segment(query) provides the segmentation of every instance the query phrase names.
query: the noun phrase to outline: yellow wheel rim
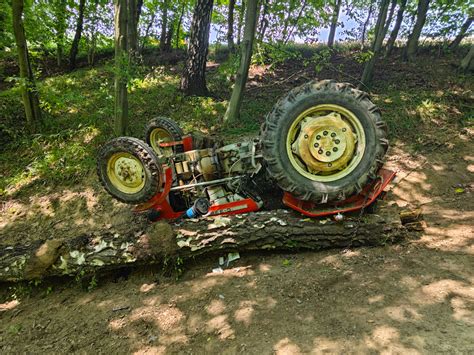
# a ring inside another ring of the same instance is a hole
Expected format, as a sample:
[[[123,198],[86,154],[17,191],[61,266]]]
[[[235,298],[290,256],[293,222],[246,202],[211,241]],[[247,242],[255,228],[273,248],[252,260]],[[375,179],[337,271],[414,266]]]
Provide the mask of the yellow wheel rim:
[[[142,163],[134,156],[125,152],[119,152],[121,153],[116,153],[111,156],[107,163],[107,175],[112,185],[123,193],[132,194],[136,193],[142,190],[145,184],[146,180],[144,169]]]
[[[165,155],[167,158],[173,154],[173,147],[161,147],[160,145],[161,143],[170,142],[174,140],[170,133],[166,130],[161,128],[156,128],[151,131],[150,136],[150,143],[153,149],[156,153],[160,155]]]
[[[353,112],[341,106],[332,104],[323,104],[309,108],[298,116],[290,127],[286,142],[287,154],[292,165],[300,174],[314,181],[327,182],[338,180],[350,174],[359,164],[365,151],[366,141],[364,130],[360,121]]]

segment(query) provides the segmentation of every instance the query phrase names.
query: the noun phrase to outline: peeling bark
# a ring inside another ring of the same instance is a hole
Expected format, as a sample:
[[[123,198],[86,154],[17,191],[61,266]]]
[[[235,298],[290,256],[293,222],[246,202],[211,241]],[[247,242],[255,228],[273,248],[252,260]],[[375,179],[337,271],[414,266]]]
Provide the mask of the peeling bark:
[[[111,230],[97,232],[68,239],[40,241],[28,245],[0,246],[0,281],[13,281],[37,279],[52,276],[73,275],[117,269],[126,266],[159,264],[168,259],[179,257],[185,260],[199,256],[233,251],[272,250],[318,250],[328,248],[351,247],[366,245],[381,245],[399,240],[406,235],[406,231],[396,207],[384,207],[376,214],[365,215],[360,219],[347,217],[341,223],[329,220],[310,219],[288,210],[276,210],[225,217],[204,218],[197,220],[185,220],[171,225],[164,222],[156,223],[151,225],[143,220],[138,222],[126,233],[118,234]]]

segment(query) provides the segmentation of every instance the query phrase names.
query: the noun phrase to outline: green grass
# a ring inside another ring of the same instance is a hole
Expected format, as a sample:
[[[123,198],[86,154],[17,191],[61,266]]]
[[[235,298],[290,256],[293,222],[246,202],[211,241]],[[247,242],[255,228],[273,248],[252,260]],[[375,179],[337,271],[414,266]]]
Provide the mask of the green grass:
[[[29,136],[23,131],[24,115],[18,87],[0,92],[0,199],[29,193],[31,189],[82,184],[94,171],[97,148],[113,136],[113,68],[110,63],[99,67],[79,70],[71,73],[50,77],[38,82],[41,104],[44,114],[44,123],[40,134]],[[248,91],[245,96],[239,121],[227,125],[222,122],[231,88],[230,75],[235,67],[235,60],[231,60],[216,70],[211,71],[208,76],[208,85],[214,97],[186,97],[179,90],[180,70],[171,71],[166,67],[139,68],[134,74],[130,87],[129,103],[130,113],[130,136],[142,137],[145,124],[152,118],[159,115],[167,116],[178,122],[185,131],[199,130],[207,134],[218,134],[229,140],[257,134],[261,123],[276,101],[289,87],[282,86]],[[407,67],[407,71],[397,69],[398,64],[393,65],[388,79],[375,82],[373,100],[382,109],[384,120],[388,123],[391,139],[399,139],[409,144],[422,145],[436,131],[472,124],[473,108],[469,96],[472,89],[472,75],[458,73],[445,63],[432,65],[431,56],[424,65]],[[303,56],[313,58],[315,51],[314,47],[303,49],[293,45],[285,49],[291,52],[306,51]],[[351,48],[339,48],[339,53],[347,50],[347,69],[355,61],[350,54]],[[426,83],[414,83],[421,76]],[[324,79],[324,75],[335,75],[322,72],[319,78]],[[434,67],[443,66],[436,73]]]
[[[72,73],[48,78],[38,83],[39,92],[44,121],[41,133],[29,137],[23,130],[23,123],[17,119],[24,116],[19,89],[15,87],[0,93],[0,107],[5,108],[0,117],[0,141],[3,148],[0,153],[0,196],[8,197],[20,193],[29,187],[60,184],[65,185],[77,184],[94,171],[97,148],[104,142],[113,137],[113,69],[109,64],[98,68],[78,70]],[[177,121],[185,131],[199,130],[207,134],[214,133],[222,133],[223,127],[222,120],[227,104],[226,100],[209,97],[186,97],[178,90],[180,77],[179,73],[172,73],[161,66],[152,71],[140,70],[131,81],[129,99],[130,119],[130,135],[142,138],[144,127],[149,120],[158,115],[167,116]],[[231,139],[236,135],[257,133],[259,126],[258,121],[268,108],[256,102],[251,101],[242,109],[242,120],[228,129],[224,134]],[[230,85],[221,89],[230,92]],[[227,83],[220,82],[221,87]]]

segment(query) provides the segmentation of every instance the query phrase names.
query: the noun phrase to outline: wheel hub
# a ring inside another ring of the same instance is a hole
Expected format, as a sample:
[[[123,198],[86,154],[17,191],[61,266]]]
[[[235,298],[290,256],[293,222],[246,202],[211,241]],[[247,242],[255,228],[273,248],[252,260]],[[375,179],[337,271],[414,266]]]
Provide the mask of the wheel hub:
[[[141,190],[145,183],[145,176],[143,167],[139,160],[130,154],[124,153],[117,153],[111,157],[108,163],[108,176],[113,185],[119,190],[126,193],[135,193]]]
[[[173,140],[172,136],[165,130],[161,128],[157,128],[152,131],[150,135],[150,139],[151,145],[155,152],[159,154],[162,154],[167,157],[171,156],[173,153],[173,148],[171,147],[161,147],[160,144],[162,143],[169,142]]]
[[[338,112],[332,112],[324,116],[306,117],[301,121],[301,127],[299,133],[291,147],[292,152],[299,157],[306,166],[307,170],[314,174],[320,174],[327,175],[343,169],[346,167],[355,154],[357,138],[353,132],[349,123],[344,120]]]

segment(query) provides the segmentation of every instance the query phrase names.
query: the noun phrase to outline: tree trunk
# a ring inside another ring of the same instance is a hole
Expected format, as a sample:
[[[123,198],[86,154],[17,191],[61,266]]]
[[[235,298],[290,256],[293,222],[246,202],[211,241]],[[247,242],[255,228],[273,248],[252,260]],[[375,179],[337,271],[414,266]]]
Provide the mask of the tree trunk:
[[[122,268],[128,266],[159,264],[176,257],[186,260],[209,254],[221,254],[234,251],[277,250],[318,250],[332,248],[354,247],[364,245],[383,245],[403,239],[407,234],[397,208],[387,206],[374,214],[365,215],[359,222],[356,218],[347,217],[341,222],[328,221],[323,224],[317,219],[307,219],[291,211],[279,210],[216,218],[202,218],[198,220],[186,220],[180,223],[171,225],[161,222],[150,225],[145,222],[136,222],[129,231],[118,234],[112,230],[101,231],[68,239],[40,241],[26,245],[0,245],[0,281],[13,281],[37,279],[50,276],[75,275]]]
[[[342,0],[335,0],[331,22],[329,35],[328,38],[328,46],[333,48],[337,25]]]
[[[407,0],[401,0],[400,6],[398,12],[397,11],[397,16],[395,24],[388,41],[387,43],[385,56],[390,56],[393,50],[395,42],[398,36],[399,31],[402,23],[406,6]]]
[[[87,53],[88,65],[93,66],[95,62],[95,58],[97,39],[97,26],[99,17],[97,13],[98,1],[99,0],[93,0],[94,2],[93,15],[89,16],[90,22],[90,41]]]
[[[371,83],[373,75],[375,63],[378,57],[382,47],[383,41],[383,33],[389,4],[389,0],[382,0],[380,6],[380,10],[377,21],[375,29],[375,35],[374,40],[372,46],[372,50],[373,54],[369,61],[365,65],[361,81],[361,88],[365,87],[369,87]]]
[[[12,8],[12,15],[13,29],[18,55],[18,60],[21,82],[21,87],[22,99],[25,111],[26,121],[26,126],[30,133],[36,133],[38,130],[42,119],[39,104],[38,92],[35,84],[34,77],[30,63],[28,50],[23,21],[23,12],[24,4],[23,0],[12,0],[11,4]]]
[[[141,50],[143,51],[147,39],[156,17],[155,13],[153,13],[149,22],[146,28],[145,33],[142,39],[142,43]]]
[[[417,10],[417,16],[415,24],[413,30],[408,39],[406,49],[404,52],[403,59],[412,61],[415,57],[418,49],[419,36],[420,37],[423,27],[425,23],[430,0],[419,0]]]
[[[370,21],[372,14],[374,2],[374,0],[371,0],[371,2],[369,8],[367,17],[362,29],[361,40],[361,47],[362,49],[365,48],[365,38],[367,30],[368,25]]]
[[[55,21],[55,26],[56,48],[56,52],[57,66],[61,67],[63,59],[64,52],[64,48],[65,34],[67,27],[66,18],[66,14],[67,0],[57,0],[54,5]]]
[[[293,34],[294,30],[298,24],[305,10],[308,3],[307,0],[304,0],[303,3],[302,3],[299,11],[298,14],[294,20],[293,24],[290,28],[290,30],[287,29],[287,32],[284,38],[283,39],[283,43],[285,44],[289,43],[288,42],[291,38]]]
[[[128,28],[129,22],[128,14],[129,10],[128,0],[115,0],[115,12],[114,16],[115,30],[114,43],[115,41],[115,70],[116,70],[114,83],[115,93],[114,111],[115,117],[114,128],[116,136],[121,136],[126,135],[128,124],[128,108],[127,85],[127,74],[129,66],[128,43],[128,36],[129,32]]]
[[[168,0],[164,0],[162,6],[162,17],[161,28],[160,43],[159,47],[161,52],[165,52],[166,43],[166,39],[168,24]]]
[[[244,36],[241,46],[241,57],[240,66],[237,72],[235,83],[229,104],[224,117],[224,121],[235,122],[239,117],[241,104],[250,66],[257,19],[257,10],[258,0],[246,0],[248,1],[245,21]]]
[[[463,59],[460,66],[462,70],[467,71],[474,71],[474,45],[471,45],[470,51],[468,53]]]
[[[229,0],[228,12],[227,31],[227,37],[228,49],[230,53],[234,53],[235,51],[234,36],[234,18],[235,0]]]
[[[186,3],[184,1],[181,10],[179,19],[177,24],[176,33],[176,49],[179,49],[180,39],[180,33],[182,22],[184,16],[185,8]]]
[[[289,24],[293,16],[292,16],[296,1],[294,0],[289,0],[288,3],[288,11],[283,23],[283,28],[281,33],[282,35],[282,41],[283,43],[286,37],[287,37]]]
[[[257,30],[258,37],[257,35],[259,43],[264,41],[266,30],[268,26],[268,19],[267,19],[269,7],[269,0],[262,0],[262,6],[261,17],[258,32]]]
[[[132,58],[136,58],[138,53],[138,27],[139,19],[141,12],[141,8],[144,0],[128,0],[129,13],[128,40],[128,48]]]
[[[84,14],[85,4],[86,0],[80,0],[79,5],[79,12],[76,27],[75,35],[72,43],[70,52],[69,57],[69,64],[70,70],[71,70],[75,69],[76,65],[76,59],[78,52],[80,40],[82,35],[83,27]]]
[[[245,8],[246,4],[246,0],[241,0],[241,5],[239,11],[238,34],[237,32],[237,45],[240,46],[241,40],[242,29],[244,24]]]
[[[392,0],[391,5],[388,16],[386,22],[384,26],[383,33],[383,40],[385,40],[386,34],[387,34],[391,24],[393,18],[394,12],[395,9],[397,4],[397,0]]]
[[[208,51],[212,9],[214,0],[198,0],[194,12],[191,27],[191,32],[189,41],[184,73],[181,83],[181,89],[188,95],[206,96],[208,92],[206,85],[205,74],[206,64]]]
[[[171,21],[170,25],[169,26],[165,42],[164,52],[170,52],[172,48],[172,45],[171,45],[174,32],[174,21]]]
[[[449,46],[449,48],[453,50],[457,49],[462,40],[465,38],[468,33],[469,28],[472,23],[474,19],[474,16],[469,16],[468,18],[463,24],[460,30],[460,31],[453,41]]]

